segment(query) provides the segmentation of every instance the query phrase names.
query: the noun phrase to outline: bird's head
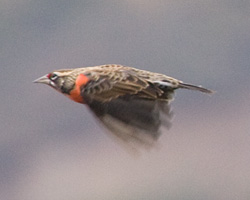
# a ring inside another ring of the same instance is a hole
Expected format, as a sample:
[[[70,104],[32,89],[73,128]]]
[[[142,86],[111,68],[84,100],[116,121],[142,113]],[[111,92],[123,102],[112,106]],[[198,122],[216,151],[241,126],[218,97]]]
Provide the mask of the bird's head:
[[[54,71],[35,80],[34,83],[42,83],[50,86],[71,99],[76,102],[80,103],[84,103],[84,101],[81,94],[81,87],[85,85],[90,79],[82,73],[85,71],[81,68],[76,68],[78,69],[65,69]]]
[[[74,70],[68,69],[67,70],[63,69],[65,70],[60,70],[54,71],[37,79],[32,82],[37,83],[42,83],[50,86],[60,92],[65,94],[69,94],[72,89],[74,88],[76,76],[72,74],[72,71]]]

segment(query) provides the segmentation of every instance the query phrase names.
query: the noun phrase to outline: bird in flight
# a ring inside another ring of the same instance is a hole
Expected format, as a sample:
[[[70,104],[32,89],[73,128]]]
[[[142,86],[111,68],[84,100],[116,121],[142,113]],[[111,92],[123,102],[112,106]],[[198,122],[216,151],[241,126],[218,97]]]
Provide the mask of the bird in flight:
[[[194,90],[206,93],[212,93],[212,91],[199,86],[188,84],[174,78],[158,73],[151,72],[121,65],[110,64],[106,65],[72,69],[63,69],[54,71],[35,80],[34,83],[42,83],[50,86],[74,101],[82,104],[86,104],[95,115],[106,127],[110,133],[126,143],[140,144],[144,146],[151,146],[157,139],[161,132],[161,127],[165,127],[169,128],[171,124],[172,111],[170,109],[170,103],[173,98],[174,91],[179,88]]]

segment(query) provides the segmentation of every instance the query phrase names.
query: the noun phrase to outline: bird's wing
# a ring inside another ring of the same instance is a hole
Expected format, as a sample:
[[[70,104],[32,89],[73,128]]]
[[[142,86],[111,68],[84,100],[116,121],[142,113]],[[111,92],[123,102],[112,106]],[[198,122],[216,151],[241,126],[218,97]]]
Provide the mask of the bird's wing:
[[[82,87],[82,95],[86,103],[102,123],[109,129],[111,133],[129,144],[140,144],[147,147],[151,146],[160,134],[160,129],[161,125],[168,127],[170,127],[172,114],[170,110],[169,101],[158,99],[158,97],[164,92],[154,85],[126,71],[119,74],[99,75],[94,79]]]
[[[136,94],[142,98],[155,99],[163,94],[163,91],[153,84],[144,79],[137,76],[136,74],[132,73],[128,70],[121,70],[113,72],[112,71],[99,73],[92,72],[91,77],[90,75],[90,80],[87,84],[82,86],[81,90],[81,94],[85,100],[89,101],[96,100],[101,102],[105,102],[110,101],[117,98],[121,96],[131,95]]]
[[[151,99],[139,98],[133,94],[128,96],[122,96],[111,100],[107,102],[102,102],[95,100],[92,101],[87,104],[91,110],[102,123],[108,128],[112,135],[129,145],[129,147],[133,147],[142,146],[147,148],[153,146],[161,133],[161,127],[170,128],[171,124],[172,114],[169,103],[167,101],[155,100]]]

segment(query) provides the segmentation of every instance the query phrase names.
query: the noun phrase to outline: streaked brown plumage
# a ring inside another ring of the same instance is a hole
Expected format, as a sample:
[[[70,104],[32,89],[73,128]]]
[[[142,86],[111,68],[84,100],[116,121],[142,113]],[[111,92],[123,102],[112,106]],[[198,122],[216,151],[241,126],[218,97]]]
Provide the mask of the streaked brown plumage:
[[[169,127],[172,114],[170,110],[169,104],[173,97],[174,89],[182,88],[200,91],[206,93],[212,93],[212,91],[199,86],[188,84],[168,76],[121,65],[102,65],[100,66],[72,69],[58,70],[48,74],[34,81],[34,82],[47,84],[64,94],[73,100],[80,103],[86,104],[114,135],[126,142],[131,143],[142,144],[148,146],[152,145],[160,134],[160,127],[163,126]]]

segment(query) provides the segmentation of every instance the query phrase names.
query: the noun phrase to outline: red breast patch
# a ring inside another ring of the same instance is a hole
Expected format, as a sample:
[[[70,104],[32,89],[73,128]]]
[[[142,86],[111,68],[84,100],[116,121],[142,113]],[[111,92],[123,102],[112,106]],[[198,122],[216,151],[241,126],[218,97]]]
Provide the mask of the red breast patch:
[[[90,79],[86,76],[84,74],[80,74],[77,78],[76,80],[74,89],[72,89],[70,93],[69,98],[79,103],[83,103],[84,105],[84,100],[82,96],[81,95],[81,86],[83,86],[87,84],[87,83]]]

